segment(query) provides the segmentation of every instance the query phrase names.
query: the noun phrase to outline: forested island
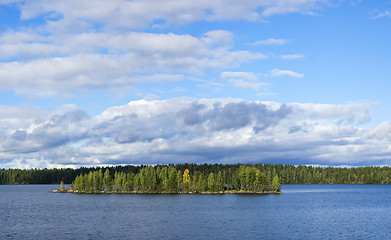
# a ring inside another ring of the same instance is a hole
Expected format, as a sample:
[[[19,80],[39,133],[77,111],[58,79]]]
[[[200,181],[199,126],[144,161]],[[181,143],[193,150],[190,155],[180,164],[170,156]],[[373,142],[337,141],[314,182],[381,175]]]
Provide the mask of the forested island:
[[[185,169],[183,174],[181,170],[177,170],[174,166],[159,166],[155,168],[151,166],[146,166],[140,170],[137,174],[131,173],[115,172],[113,179],[108,169],[103,174],[101,169],[97,171],[92,171],[87,174],[79,174],[71,185],[72,189],[71,192],[80,193],[210,193],[279,193],[280,189],[279,175],[275,175],[271,181],[266,174],[262,172],[254,166],[242,166],[233,172],[225,172],[225,175],[220,169],[216,174],[212,172],[205,176],[201,171],[195,171],[191,175],[189,170]],[[66,192],[62,184],[61,189],[57,192]]]
[[[193,192],[248,191],[273,191],[272,181],[277,175],[280,184],[391,184],[391,167],[364,167],[346,168],[299,166],[275,164],[180,164],[172,165],[167,165],[145,166],[147,165],[136,166],[132,165],[122,166],[87,168],[69,169],[31,169],[27,170],[17,169],[0,169],[0,184],[58,184],[62,181],[66,184],[72,184],[77,192],[83,178],[83,186],[79,191],[113,191],[178,192],[189,191]],[[97,179],[102,179],[97,187],[90,184],[92,175],[98,175]],[[190,182],[184,181],[184,174],[187,169]],[[109,176],[112,182],[108,184]]]

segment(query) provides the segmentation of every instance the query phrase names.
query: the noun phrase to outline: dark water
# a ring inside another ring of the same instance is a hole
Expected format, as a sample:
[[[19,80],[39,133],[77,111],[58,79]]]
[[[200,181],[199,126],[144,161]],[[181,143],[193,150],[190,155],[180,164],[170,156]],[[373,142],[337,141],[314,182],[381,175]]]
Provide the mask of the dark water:
[[[48,192],[60,186],[46,185],[21,185],[17,186],[0,186],[0,239],[391,239],[391,185],[283,185],[283,194],[277,195],[123,195],[116,194],[98,195],[63,194]]]

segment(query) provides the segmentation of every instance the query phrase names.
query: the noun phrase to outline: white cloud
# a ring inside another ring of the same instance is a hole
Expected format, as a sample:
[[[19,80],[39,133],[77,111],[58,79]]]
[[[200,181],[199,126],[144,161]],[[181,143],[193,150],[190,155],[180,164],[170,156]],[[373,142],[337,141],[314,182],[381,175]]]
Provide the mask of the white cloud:
[[[195,3],[191,1],[171,0],[169,5],[158,0],[134,1],[117,0],[98,3],[90,0],[84,1],[35,0],[37,1],[2,1],[0,4],[11,4],[17,2],[13,7],[21,9],[20,20],[29,20],[42,19],[42,25],[36,24],[18,29],[11,29],[0,35],[0,88],[14,91],[19,94],[47,97],[59,95],[70,96],[74,90],[82,91],[85,89],[129,87],[143,78],[142,76],[159,74],[180,75],[184,73],[201,74],[207,70],[218,70],[238,66],[242,63],[268,57],[260,53],[233,50],[233,34],[223,30],[210,31],[199,37],[169,33],[161,34],[133,31],[159,25],[185,24],[196,21],[236,20],[241,19],[253,21],[258,20],[264,16],[293,12],[306,13],[308,9],[315,9],[328,2],[312,0],[275,2],[262,0],[258,1],[210,1],[202,0]],[[241,79],[234,84],[239,87],[261,88],[261,84],[250,83]],[[288,41],[284,39],[269,39],[256,44],[283,44]]]
[[[312,119],[313,121],[320,120],[334,120],[336,125],[340,124],[345,121],[350,124],[355,123],[361,124],[366,123],[370,121],[370,114],[369,116],[370,105],[366,104],[355,103],[343,104],[327,104],[295,103],[291,103],[287,105],[295,109],[294,113],[303,118]]]
[[[0,125],[0,167],[69,166],[112,164],[198,162],[218,162],[222,163],[272,161],[287,159],[294,159],[304,164],[356,165],[364,162],[370,165],[391,163],[391,152],[390,123],[386,122],[374,128],[363,128],[360,124],[369,121],[369,105],[356,103],[339,105],[325,104],[305,104],[246,101],[238,99],[197,99],[180,98],[165,100],[147,100],[134,101],[122,106],[112,107],[94,117],[87,116],[84,111],[72,107],[53,112],[26,106],[18,107],[2,107]]]
[[[273,69],[270,74],[270,76],[274,77],[287,76],[297,78],[301,78],[305,75],[299,73],[293,72],[295,71],[287,70]]]
[[[236,78],[245,79],[249,81],[257,81],[258,79],[257,75],[251,72],[222,72],[221,75],[222,78],[229,78],[227,79]]]
[[[391,11],[387,10],[386,10],[382,12],[380,12],[376,15],[370,18],[373,20],[374,20],[385,17],[391,17]]]
[[[258,81],[258,77],[256,74],[249,72],[221,72],[221,77],[225,79],[228,79],[229,82],[233,83],[235,87],[240,88],[248,88],[253,89],[258,91],[259,90],[266,84]]]
[[[22,19],[32,19],[42,15],[48,15],[48,23],[53,31],[63,28],[69,29],[82,26],[87,27],[93,23],[102,23],[106,26],[115,27],[145,28],[149,25],[185,24],[191,22],[202,20],[212,21],[221,20],[247,20],[254,21],[264,17],[268,17],[273,15],[290,13],[313,14],[315,11],[333,1],[329,0],[303,0],[299,1],[285,0],[274,1],[264,0],[259,0],[255,1],[249,0],[242,1],[224,0],[217,0],[213,1],[201,0],[196,2],[179,0],[172,0],[168,3],[157,0],[134,1],[118,0],[97,2],[90,0],[86,0],[82,2],[73,0],[64,1],[54,0],[38,0],[36,1],[21,1],[21,15]],[[160,19],[160,23],[153,22]],[[58,20],[57,17],[63,17]]]
[[[299,13],[303,14],[314,15],[319,8],[323,5],[327,5],[334,2],[338,3],[338,1],[318,0],[305,0],[301,1],[293,0],[281,0],[277,1],[264,1],[264,9],[262,12],[262,16],[268,17],[274,15],[280,14],[295,13]]]
[[[382,123],[381,123],[376,127],[372,129],[369,131],[367,136],[372,139],[377,139],[381,140],[381,139],[389,141],[391,140],[391,122],[384,122]]]
[[[23,57],[23,61],[5,62],[0,63],[0,88],[14,91],[19,94],[47,97],[62,95],[67,96],[73,92],[94,89],[121,88],[142,82],[151,81],[167,82],[183,79],[183,73],[192,74],[198,74],[206,70],[217,69],[222,69],[239,65],[244,62],[265,58],[263,54],[244,51],[231,51],[232,33],[220,30],[208,32],[198,38],[188,35],[137,33],[133,32],[121,34],[90,33],[64,36],[63,38],[54,40],[50,38],[42,40],[40,36],[24,33],[5,33],[0,40],[0,48],[9,49],[0,53],[1,58]],[[52,55],[70,55],[61,57],[49,57]],[[30,43],[35,39],[44,43]],[[106,53],[101,53],[95,49],[104,49]],[[18,42],[18,36],[22,36]],[[12,39],[17,41],[12,43]]]
[[[148,100],[156,100],[160,99],[160,97],[154,94],[151,93],[146,95],[143,97],[143,99]]]
[[[2,1],[0,4],[18,3],[11,6],[20,9],[21,20],[26,21],[39,19],[42,24],[37,23],[18,28],[11,28],[0,35],[0,90],[12,90],[20,95],[47,97],[61,96],[69,97],[84,91],[99,89],[128,89],[135,84],[151,79],[162,82],[180,80],[184,75],[188,78],[201,75],[210,70],[223,71],[250,61],[268,58],[264,54],[255,52],[234,50],[234,37],[232,33],[224,30],[215,30],[196,36],[167,33],[163,34],[140,32],[140,30],[156,27],[190,23],[196,21],[240,20],[258,21],[265,16],[294,12],[307,14],[310,9],[315,10],[321,5],[326,5],[327,1],[316,1],[312,0],[275,2],[266,0],[237,2],[232,0],[202,1],[193,1],[171,0],[169,4],[158,0],[134,1],[119,0],[95,2],[90,0],[82,1],[37,0],[35,1]],[[245,79],[237,79],[230,81],[237,87],[260,89],[263,84]],[[268,39],[258,44],[285,44],[285,39]]]
[[[285,55],[281,56],[282,59],[289,60],[301,59],[304,58],[304,55],[300,54],[294,54],[292,55]]]
[[[233,34],[229,32],[221,30],[206,32],[202,37],[198,38],[188,35],[179,35],[171,33],[163,34],[159,34],[138,32],[116,33],[91,33],[69,34],[62,35],[58,37],[50,36],[42,36],[25,32],[7,32],[0,36],[1,51],[0,58],[36,57],[37,58],[45,56],[58,55],[65,55],[87,53],[103,54],[102,52],[106,51],[110,54],[115,55],[120,55],[124,52],[134,51],[141,54],[149,54],[174,56],[207,56],[212,49],[223,51],[230,49],[233,41]]]
[[[263,40],[257,41],[251,44],[251,45],[255,46],[260,45],[283,45],[288,43],[288,40],[284,39],[278,39],[270,38],[266,40]]]

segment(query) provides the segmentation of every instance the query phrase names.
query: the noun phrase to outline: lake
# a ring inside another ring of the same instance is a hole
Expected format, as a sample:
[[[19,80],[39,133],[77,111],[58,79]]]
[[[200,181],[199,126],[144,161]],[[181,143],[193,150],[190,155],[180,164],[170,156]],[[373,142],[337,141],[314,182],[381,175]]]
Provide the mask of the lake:
[[[56,185],[0,185],[0,239],[391,239],[391,185],[282,185],[283,194],[277,195],[199,195],[109,194],[92,195],[51,193],[50,191],[60,187]]]

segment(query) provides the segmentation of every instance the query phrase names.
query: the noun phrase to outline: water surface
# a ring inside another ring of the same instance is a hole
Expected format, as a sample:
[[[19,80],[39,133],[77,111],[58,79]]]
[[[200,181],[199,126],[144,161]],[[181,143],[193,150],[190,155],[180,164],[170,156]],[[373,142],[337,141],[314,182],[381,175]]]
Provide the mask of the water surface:
[[[177,239],[181,238],[186,239],[391,239],[391,185],[282,185],[283,195],[235,195],[231,194],[219,195],[208,195],[118,194],[71,194],[51,193],[50,191],[60,187],[51,185],[2,185],[0,189],[0,239]]]

